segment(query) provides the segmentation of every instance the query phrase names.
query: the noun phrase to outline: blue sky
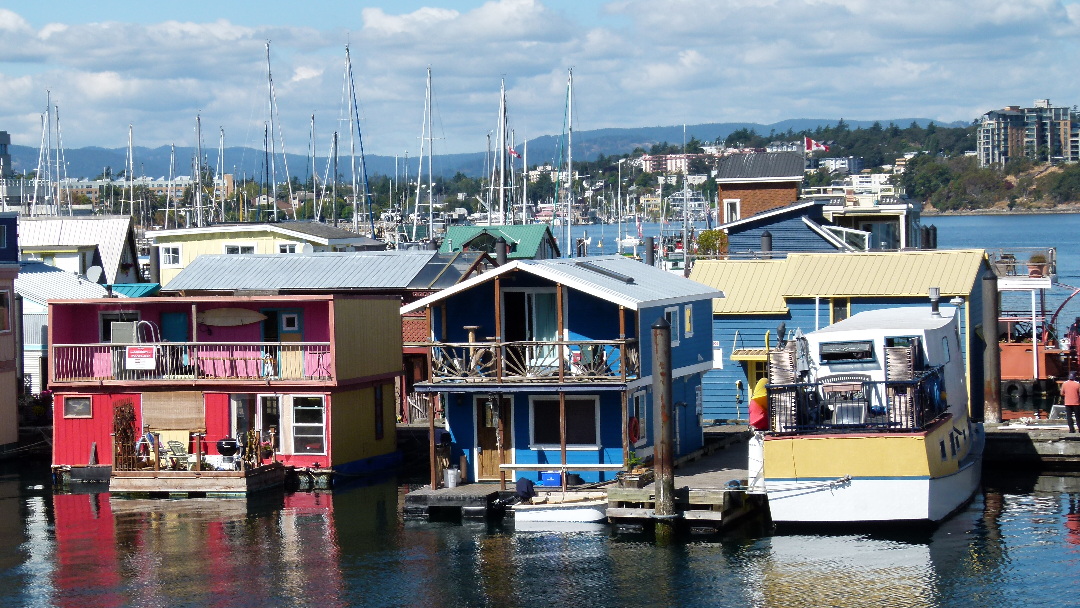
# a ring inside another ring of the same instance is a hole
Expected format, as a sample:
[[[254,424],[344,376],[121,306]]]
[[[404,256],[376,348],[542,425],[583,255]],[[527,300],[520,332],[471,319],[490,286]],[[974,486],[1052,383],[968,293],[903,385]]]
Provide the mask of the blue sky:
[[[882,120],[921,117],[945,122],[973,120],[988,110],[1048,98],[1056,105],[1080,105],[1080,91],[1074,75],[1080,36],[1080,6],[1058,0],[913,0],[885,3],[869,0],[544,0],[331,2],[327,1],[43,2],[0,2],[0,126],[17,144],[38,146],[47,93],[59,108],[64,146],[125,147],[130,124],[136,146],[193,145],[195,116],[201,115],[205,146],[216,146],[220,127],[227,144],[261,148],[263,127],[269,119],[265,44],[268,39],[277,103],[277,123],[289,151],[302,154],[309,145],[311,116],[315,114],[315,149],[325,155],[333,131],[342,131],[348,103],[342,97],[345,43],[351,45],[366,150],[377,154],[414,156],[419,150],[427,66],[433,70],[435,153],[481,151],[496,125],[500,79],[505,79],[509,120],[517,139],[562,132],[568,68],[574,68],[574,130],[741,121],[768,123],[790,118]]]

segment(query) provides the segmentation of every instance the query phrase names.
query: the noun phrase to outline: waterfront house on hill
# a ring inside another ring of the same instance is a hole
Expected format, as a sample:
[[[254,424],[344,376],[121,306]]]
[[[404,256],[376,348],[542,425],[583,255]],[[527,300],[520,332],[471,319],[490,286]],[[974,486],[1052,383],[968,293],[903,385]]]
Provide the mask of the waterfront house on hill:
[[[168,283],[164,292],[173,295],[240,295],[256,293],[266,295],[307,294],[366,294],[395,297],[400,305],[410,303],[493,268],[494,262],[486,253],[474,251],[449,253],[445,254],[429,250],[406,251],[333,252],[285,255],[265,254],[243,255],[201,255]],[[401,316],[400,320],[405,374],[399,387],[398,419],[407,423],[426,416],[428,395],[412,392],[412,383],[428,379],[430,349],[417,344],[425,341],[430,333],[429,319],[421,312]]]
[[[705,375],[703,385],[706,421],[745,420],[751,391],[759,379],[767,376],[768,351],[776,346],[778,327],[784,325],[788,339],[797,330],[807,333],[862,311],[909,305],[926,306],[930,287],[939,287],[942,306],[959,306],[961,342],[967,362],[969,402],[981,403],[983,387],[982,355],[986,347],[981,326],[983,304],[981,279],[991,272],[984,250],[940,250],[926,251],[853,253],[791,253],[782,259],[760,260],[701,260],[696,263],[689,277],[728,295],[713,301],[713,369]]]
[[[481,251],[491,254],[496,253],[496,242],[499,237],[504,238],[508,245],[507,260],[532,259],[551,259],[560,257],[560,249],[548,225],[544,224],[526,224],[524,225],[450,225],[439,249],[441,253],[461,251]]]
[[[19,220],[19,249],[22,261],[40,261],[71,272],[85,275],[91,267],[98,266],[103,270],[97,282],[105,284],[136,283],[141,281],[135,238],[133,218],[129,216],[31,217],[22,216]]]
[[[136,429],[145,426],[180,444],[187,453],[204,453],[211,467],[223,463],[217,441],[257,431],[262,442],[272,442],[278,462],[323,472],[354,473],[386,467],[397,460],[394,408],[394,385],[401,373],[401,341],[398,298],[382,296],[293,294],[285,296],[204,296],[49,301],[49,386],[54,392],[54,428],[53,467],[76,478],[89,464],[113,465],[114,450],[128,447],[113,444],[114,411],[134,412]]]
[[[108,292],[105,286],[90,281],[84,276],[40,262],[22,262],[14,284],[15,293],[22,298],[22,334],[23,386],[30,394],[37,395],[45,388],[48,365],[48,301],[60,299],[85,299],[106,297]]]
[[[702,446],[700,376],[710,368],[712,298],[724,295],[717,290],[619,255],[576,259],[514,261],[401,308],[404,315],[423,311],[431,321],[431,375],[429,381],[416,383],[416,390],[444,395],[447,427],[452,444],[452,464],[465,456],[467,480],[540,479],[540,471],[570,471],[591,482],[613,479],[632,453],[643,458],[652,454],[652,357],[651,324],[665,317],[671,324],[671,383],[675,408],[675,455],[688,454]],[[560,403],[565,407],[565,436],[560,431]]]
[[[19,271],[18,227],[18,214],[13,212],[0,213],[0,452],[14,448],[18,442],[19,424],[17,400],[20,393],[18,382],[18,362],[21,355],[21,336],[16,332],[14,280]]]
[[[216,224],[203,227],[148,231],[145,235],[157,249],[160,283],[167,284],[197,257],[206,254],[240,255],[245,254],[293,254],[330,251],[374,251],[385,250],[385,243],[333,226],[316,222],[295,221],[291,222],[267,223]]]

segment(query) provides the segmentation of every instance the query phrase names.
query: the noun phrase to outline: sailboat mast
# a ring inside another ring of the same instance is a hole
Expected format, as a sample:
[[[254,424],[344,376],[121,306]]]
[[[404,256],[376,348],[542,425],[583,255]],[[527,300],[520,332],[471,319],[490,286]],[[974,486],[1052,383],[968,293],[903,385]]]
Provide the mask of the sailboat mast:
[[[217,185],[220,184],[220,217],[219,221],[226,222],[226,204],[224,174],[224,163],[225,137],[223,127],[219,127],[219,142],[217,164],[214,179],[215,192],[218,190]]]
[[[194,166],[195,186],[194,199],[196,210],[196,227],[204,227],[203,207],[202,198],[203,192],[202,177],[202,163],[201,116],[197,114],[195,131],[196,137],[196,152]]]
[[[129,122],[128,147],[128,156],[127,179],[129,186],[129,207],[131,216],[135,214],[134,205],[134,178],[133,139],[133,127]],[[121,212],[123,215],[123,205],[121,205]]]
[[[175,171],[175,146],[174,144],[170,146],[169,180],[166,192],[166,205],[163,223],[164,229],[168,229],[169,213],[173,202]],[[180,227],[177,222],[175,227]]]
[[[431,242],[434,238],[434,206],[433,183],[433,146],[432,93],[432,77],[430,65],[427,70],[427,80],[425,110],[426,122],[426,131],[428,139],[428,144],[427,148],[428,154],[428,230],[427,240]]]
[[[565,226],[567,257],[573,257],[573,245],[571,240],[572,209],[574,194],[574,177],[572,161],[572,141],[573,123],[572,118],[573,98],[572,67],[569,71],[568,84],[567,110],[568,118],[568,147],[567,152],[569,177],[568,182],[567,210]]]
[[[683,234],[682,238],[683,248],[683,273],[684,277],[689,277],[689,255],[690,251],[688,217],[689,198],[688,185],[689,169],[686,151],[686,126],[684,122],[683,133],[683,205]]]
[[[506,134],[506,113],[505,80],[501,78],[500,85],[500,99],[496,156],[498,164],[498,188],[499,222],[505,223],[506,214],[505,213],[506,160],[507,154],[506,149],[507,145]]]
[[[523,147],[523,160],[522,183],[522,224],[528,223],[526,217],[528,201],[528,186],[529,178],[528,171],[527,152],[528,148],[527,137],[522,136],[524,140]]]
[[[350,115],[350,120],[355,122],[356,143],[359,147],[360,157],[360,172],[362,192],[369,218],[370,228],[370,237],[375,238],[374,218],[371,213],[368,191],[368,182],[366,170],[366,164],[363,149],[363,142],[360,127],[355,85],[351,63],[350,47],[346,44],[346,68],[347,84],[350,95],[351,110]],[[356,175],[355,152],[356,148],[355,144],[352,148],[353,158],[352,162],[353,172],[354,211],[353,216],[354,232],[359,233],[359,215],[356,200]],[[350,140],[354,130],[350,129]]]

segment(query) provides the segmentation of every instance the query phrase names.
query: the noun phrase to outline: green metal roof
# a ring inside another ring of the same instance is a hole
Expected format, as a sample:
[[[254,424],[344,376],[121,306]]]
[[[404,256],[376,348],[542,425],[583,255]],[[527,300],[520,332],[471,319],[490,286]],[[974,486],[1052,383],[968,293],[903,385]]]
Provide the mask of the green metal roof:
[[[161,286],[159,283],[137,283],[133,284],[112,284],[113,291],[127,297],[140,297],[153,296],[160,290]]]
[[[538,256],[543,256],[541,248],[545,242],[551,242],[554,249],[553,255],[558,256],[558,249],[549,227],[545,224],[528,224],[524,225],[462,226],[449,226],[440,249],[440,253],[449,253],[462,250],[463,245],[472,250],[488,250],[486,246],[481,247],[469,246],[479,235],[490,234],[496,240],[500,235],[507,241],[509,248],[507,258],[511,260],[520,259],[539,259]],[[493,244],[489,253],[495,254]]]

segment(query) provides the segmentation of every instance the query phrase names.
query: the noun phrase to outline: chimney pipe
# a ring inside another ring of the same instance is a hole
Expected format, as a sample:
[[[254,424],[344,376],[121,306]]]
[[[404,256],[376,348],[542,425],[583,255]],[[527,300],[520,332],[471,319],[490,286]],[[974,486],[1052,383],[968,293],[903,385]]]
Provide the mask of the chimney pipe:
[[[501,236],[496,239],[495,244],[496,262],[499,267],[507,263],[508,245],[504,237]]]
[[[932,316],[939,317],[941,316],[939,308],[940,290],[938,287],[929,287],[929,296],[931,304],[931,312]]]
[[[644,238],[644,263],[649,266],[655,266],[655,250],[654,237],[649,236]]]

